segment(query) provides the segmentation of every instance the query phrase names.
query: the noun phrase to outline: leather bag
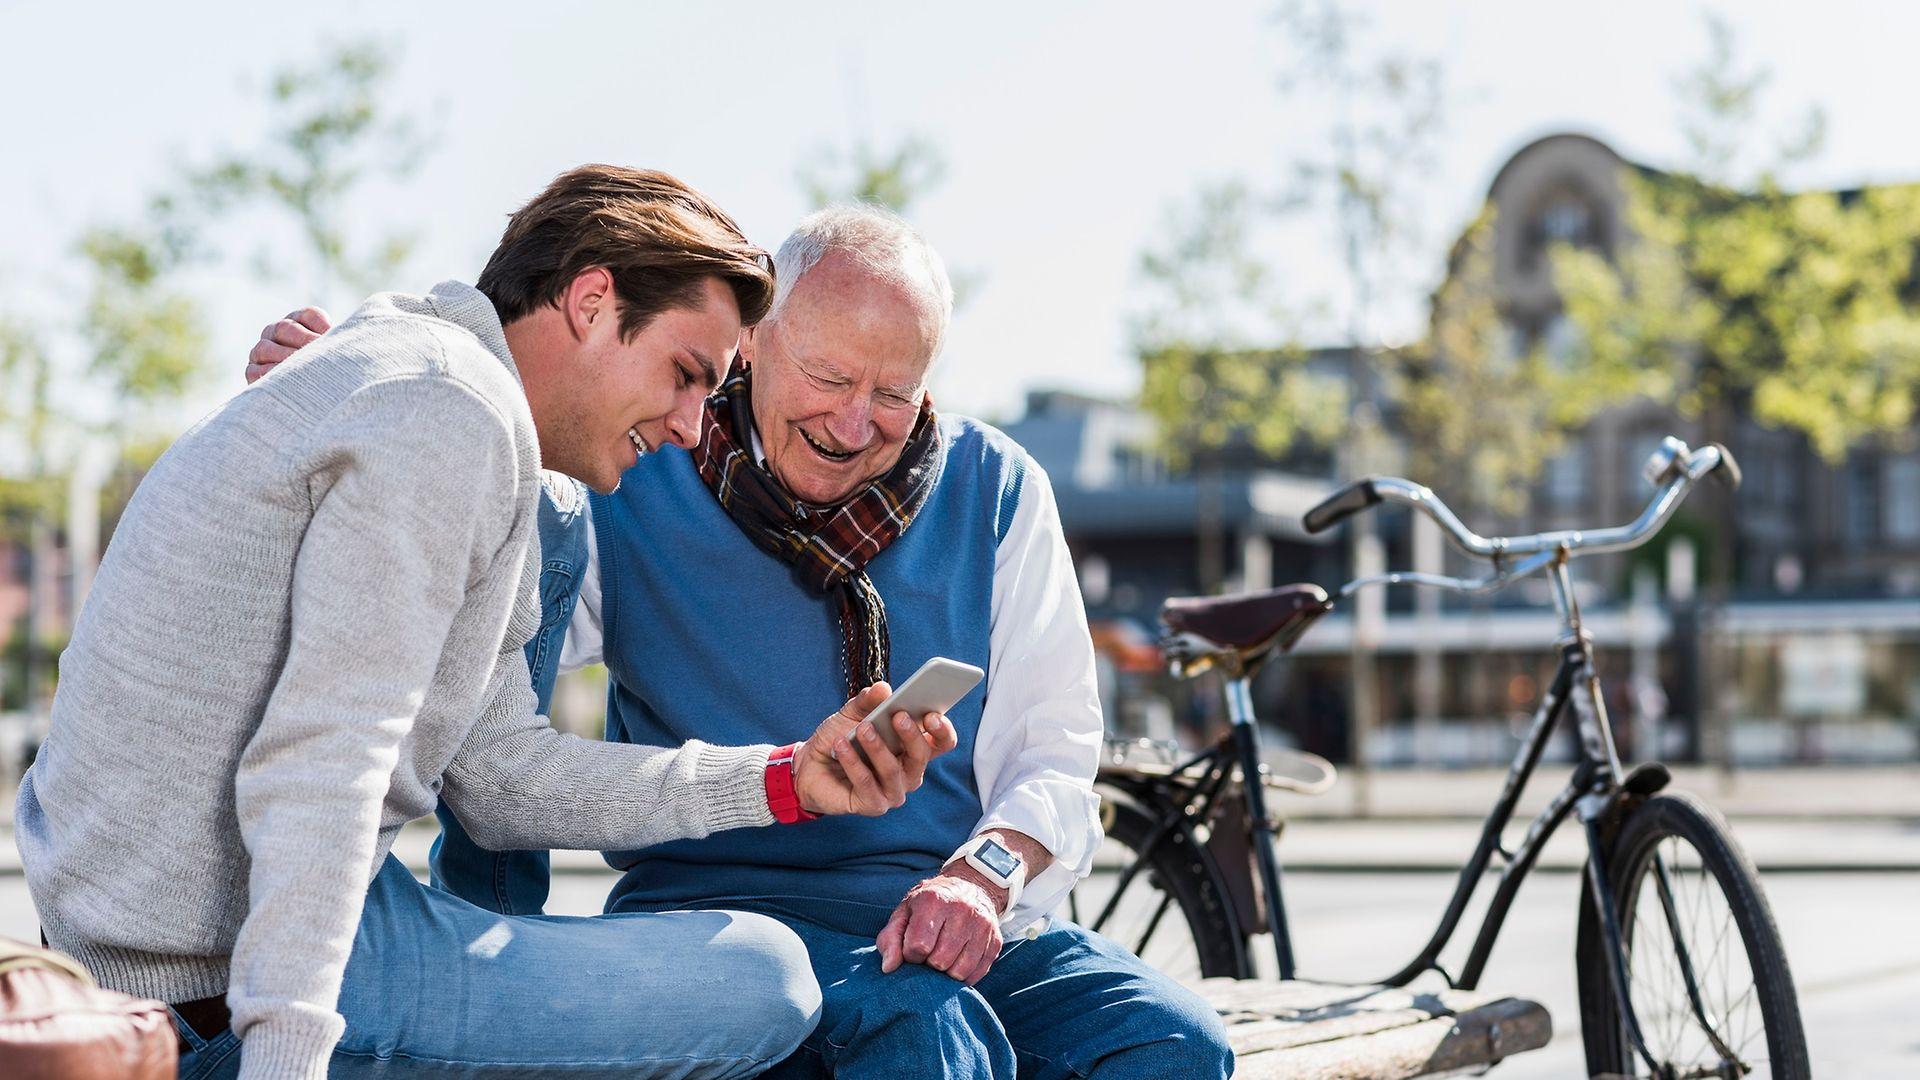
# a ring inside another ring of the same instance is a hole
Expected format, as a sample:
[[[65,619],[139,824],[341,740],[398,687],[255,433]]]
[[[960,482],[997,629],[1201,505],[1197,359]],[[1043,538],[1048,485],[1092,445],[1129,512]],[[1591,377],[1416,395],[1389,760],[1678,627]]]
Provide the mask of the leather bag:
[[[81,965],[62,953],[0,937],[0,1078],[20,1080],[172,1080],[177,1070],[178,1038],[166,1005],[100,988]]]

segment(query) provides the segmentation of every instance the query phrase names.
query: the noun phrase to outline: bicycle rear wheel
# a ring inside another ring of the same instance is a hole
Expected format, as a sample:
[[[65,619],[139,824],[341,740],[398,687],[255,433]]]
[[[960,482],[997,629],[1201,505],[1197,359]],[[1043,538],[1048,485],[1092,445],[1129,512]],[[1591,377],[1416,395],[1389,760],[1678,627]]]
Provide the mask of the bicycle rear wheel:
[[[1242,978],[1245,953],[1210,857],[1183,828],[1169,830],[1142,862],[1140,855],[1157,822],[1136,805],[1103,791],[1106,841],[1096,855],[1092,872],[1069,896],[1070,918],[1132,950],[1151,966],[1177,979],[1221,976]],[[1097,921],[1129,866],[1142,863],[1121,891],[1119,904],[1104,922]]]
[[[1583,892],[1576,960],[1588,1067],[1591,1074],[1636,1077],[1769,1077],[1799,1080],[1810,1075],[1804,1032],[1785,951],[1754,868],[1717,812],[1691,795],[1664,792],[1647,800],[1622,824],[1606,866],[1615,893],[1633,1010],[1650,1053],[1665,1071],[1652,1070],[1632,1046],[1610,986],[1606,945],[1592,904],[1591,881]]]

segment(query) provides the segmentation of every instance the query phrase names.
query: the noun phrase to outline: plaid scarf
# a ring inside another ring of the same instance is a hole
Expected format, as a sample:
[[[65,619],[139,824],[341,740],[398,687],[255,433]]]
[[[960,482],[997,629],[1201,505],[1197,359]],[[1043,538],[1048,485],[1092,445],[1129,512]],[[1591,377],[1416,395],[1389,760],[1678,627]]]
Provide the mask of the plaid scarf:
[[[692,454],[697,470],[726,512],[755,545],[791,566],[796,577],[811,590],[836,598],[843,640],[841,651],[849,699],[866,686],[889,677],[890,643],[884,604],[864,568],[869,561],[905,531],[930,494],[943,464],[942,441],[930,395],[924,398],[916,423],[894,467],[832,507],[813,508],[797,500],[752,454],[751,372],[743,368],[706,400],[703,436]]]

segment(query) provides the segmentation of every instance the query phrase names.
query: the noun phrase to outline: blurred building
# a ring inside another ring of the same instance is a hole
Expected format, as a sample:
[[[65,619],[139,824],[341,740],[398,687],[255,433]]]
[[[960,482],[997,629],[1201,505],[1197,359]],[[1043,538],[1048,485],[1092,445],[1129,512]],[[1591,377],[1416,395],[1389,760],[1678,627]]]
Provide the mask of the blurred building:
[[[1746,762],[1920,758],[1920,452],[1862,445],[1837,465],[1822,460],[1803,437],[1742,421],[1727,439],[1747,474],[1736,510],[1721,522],[1696,504],[1640,553],[1577,562],[1584,613],[1613,696],[1611,712],[1628,749],[1682,757],[1706,751]],[[1051,474],[1092,617],[1150,634],[1166,596],[1311,580],[1331,589],[1349,577],[1347,545],[1303,534],[1298,516],[1336,486],[1331,459],[1305,451],[1277,461],[1233,446],[1173,475],[1153,451],[1151,421],[1129,405],[1041,391],[1008,429]],[[1370,744],[1374,760],[1505,761],[1509,725],[1531,708],[1551,670],[1556,627],[1543,581],[1532,581],[1483,601],[1391,593],[1378,668],[1385,727]],[[1558,134],[1525,146],[1497,172],[1489,197],[1496,209],[1496,278],[1516,343],[1567,349],[1575,332],[1553,288],[1546,249],[1558,241],[1614,251],[1625,241],[1620,170],[1640,168],[1593,138]],[[1643,404],[1613,409],[1596,418],[1543,473],[1527,521],[1470,521],[1486,533],[1619,524],[1636,516],[1652,493],[1639,469],[1664,435],[1699,442],[1699,426],[1663,408]],[[1309,748],[1344,759],[1349,621],[1337,612],[1306,636],[1294,661],[1272,667],[1255,689],[1258,708]],[[1191,726],[1210,723],[1216,694],[1146,675],[1116,676],[1116,727],[1140,728],[1136,698],[1159,700]],[[1731,529],[1732,581],[1725,607],[1703,605],[1700,559],[1720,528]],[[1388,512],[1379,519],[1390,567],[1434,560],[1430,540],[1419,552],[1407,513]],[[1699,721],[1717,705],[1732,727],[1703,734]],[[1345,353],[1326,349],[1312,363],[1344,371]],[[1721,671],[1707,688],[1702,641]]]

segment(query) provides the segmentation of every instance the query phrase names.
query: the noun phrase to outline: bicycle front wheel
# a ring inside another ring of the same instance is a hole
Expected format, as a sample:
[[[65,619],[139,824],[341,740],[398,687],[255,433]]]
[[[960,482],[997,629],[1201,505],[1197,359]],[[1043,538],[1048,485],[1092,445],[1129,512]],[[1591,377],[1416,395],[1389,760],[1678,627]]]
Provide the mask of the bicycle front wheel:
[[[1633,1047],[1611,990],[1607,949],[1592,902],[1590,881],[1583,895],[1576,957],[1588,1070],[1595,1075],[1638,1077],[1766,1077],[1800,1080],[1810,1074],[1804,1031],[1785,951],[1754,868],[1717,812],[1691,795],[1664,792],[1647,800],[1624,821],[1606,863],[1620,922],[1630,998],[1639,1027],[1658,1069],[1651,1068]]]

